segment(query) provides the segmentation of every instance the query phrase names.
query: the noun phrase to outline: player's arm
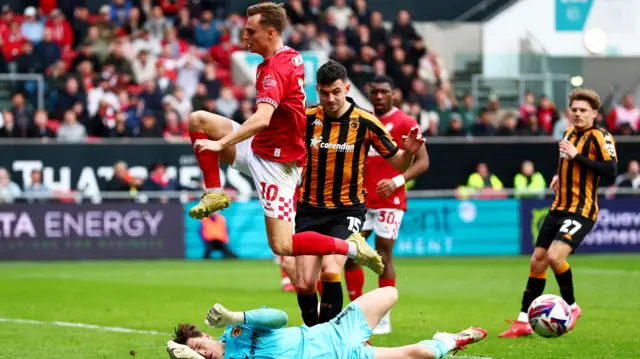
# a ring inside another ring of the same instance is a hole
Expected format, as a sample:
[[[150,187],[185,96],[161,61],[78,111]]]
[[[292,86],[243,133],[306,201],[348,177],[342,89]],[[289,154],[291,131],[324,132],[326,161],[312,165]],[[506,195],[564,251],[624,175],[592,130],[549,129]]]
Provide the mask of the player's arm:
[[[262,130],[268,127],[272,116],[276,108],[273,104],[264,102],[257,104],[257,111],[246,120],[237,130],[232,132],[220,140],[220,143],[223,148],[236,144],[254,136]]]
[[[252,115],[235,131],[229,134],[219,141],[223,148],[236,144],[253,136],[269,126],[273,114],[282,100],[285,94],[285,90],[288,85],[288,80],[286,76],[282,75],[278,69],[273,68],[259,69],[258,78],[256,81],[257,99],[256,98],[257,108],[256,112]]]
[[[204,323],[209,327],[218,328],[234,325],[250,325],[262,329],[269,330],[282,328],[288,324],[288,317],[286,313],[280,310],[265,307],[258,309],[242,312],[234,312],[229,310],[220,304],[216,304],[210,308]]]
[[[391,157],[387,158],[388,163],[397,170],[404,173],[408,171],[416,156],[420,151],[421,149],[425,148],[424,143],[424,139],[421,134],[418,127],[412,127],[408,134],[403,137],[403,145],[404,149],[399,149],[397,153]],[[412,172],[416,171],[414,178],[425,170],[419,172],[417,167]],[[426,166],[428,166],[428,157],[426,157],[426,149],[424,150],[425,158],[422,160],[427,162]]]
[[[405,172],[409,167],[413,161],[415,153],[418,152],[419,148],[412,148],[409,151],[405,145],[405,150],[400,149],[390,134],[381,122],[376,118],[367,118],[365,123],[368,126],[368,130],[370,134],[370,140],[371,144],[380,155],[393,167],[400,172]]]
[[[560,144],[560,151],[568,155],[573,160],[588,168],[599,175],[614,178],[617,174],[617,159],[614,140],[610,134],[605,134],[599,131],[595,131],[594,136],[596,140],[596,160],[592,160],[578,153],[574,145],[567,141],[562,141]]]
[[[383,198],[387,198],[393,194],[397,189],[405,185],[405,183],[415,178],[427,170],[429,166],[429,159],[426,146],[422,146],[420,150],[415,155],[414,160],[405,172],[395,177],[381,180],[376,184],[376,193]]]
[[[428,170],[430,163],[429,157],[426,146],[421,146],[417,153],[415,153],[414,160],[409,166],[407,170],[402,174],[404,181],[407,182],[414,179],[424,172]]]

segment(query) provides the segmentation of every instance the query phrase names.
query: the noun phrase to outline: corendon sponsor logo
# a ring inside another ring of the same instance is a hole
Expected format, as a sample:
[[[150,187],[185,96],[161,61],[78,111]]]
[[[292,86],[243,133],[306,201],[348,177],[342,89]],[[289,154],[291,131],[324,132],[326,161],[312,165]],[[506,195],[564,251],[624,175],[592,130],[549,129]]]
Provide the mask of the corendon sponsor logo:
[[[355,145],[343,143],[341,144],[334,144],[330,143],[322,142],[322,136],[318,137],[311,138],[311,146],[315,148],[335,150],[337,152],[353,152],[355,148]]]

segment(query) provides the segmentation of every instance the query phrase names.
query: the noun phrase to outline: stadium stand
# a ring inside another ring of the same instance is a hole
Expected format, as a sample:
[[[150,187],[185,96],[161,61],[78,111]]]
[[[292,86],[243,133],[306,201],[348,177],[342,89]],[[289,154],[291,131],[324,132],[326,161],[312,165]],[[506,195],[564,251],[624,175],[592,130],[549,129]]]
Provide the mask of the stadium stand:
[[[166,138],[171,141],[184,139],[186,118],[191,111],[201,109],[219,113],[243,123],[250,112],[253,99],[253,87],[234,85],[231,54],[242,49],[241,33],[244,20],[242,14],[229,12],[227,1],[146,1],[114,0],[110,2],[93,2],[71,6],[64,1],[40,1],[37,5],[3,6],[0,21],[2,55],[0,72],[28,76],[21,80],[0,82],[0,105],[4,110],[0,119],[0,137],[56,138],[67,142],[126,137]],[[469,62],[464,70],[452,70],[435,48],[431,48],[412,22],[413,13],[400,8],[393,19],[375,10],[376,1],[357,0],[351,4],[338,0],[332,2],[287,0],[285,6],[291,22],[284,34],[288,45],[298,50],[325,51],[349,68],[351,81],[365,94],[368,79],[379,73],[391,74],[401,91],[396,94],[398,105],[419,120],[426,136],[549,135],[561,133],[568,123],[562,107],[557,109],[550,98],[529,93],[518,105],[502,109],[500,96],[488,94],[482,107],[469,93],[455,89],[479,71],[477,63]],[[485,19],[509,4],[509,1],[483,1],[480,8],[474,1],[458,1],[438,8],[425,20],[475,21]],[[615,109],[601,124],[618,129],[617,123],[625,124],[618,132],[624,135],[637,132],[638,122],[627,118],[638,110],[630,99]],[[38,109],[38,84],[29,74],[44,74],[43,107]],[[510,97],[506,102],[519,102],[517,98]]]

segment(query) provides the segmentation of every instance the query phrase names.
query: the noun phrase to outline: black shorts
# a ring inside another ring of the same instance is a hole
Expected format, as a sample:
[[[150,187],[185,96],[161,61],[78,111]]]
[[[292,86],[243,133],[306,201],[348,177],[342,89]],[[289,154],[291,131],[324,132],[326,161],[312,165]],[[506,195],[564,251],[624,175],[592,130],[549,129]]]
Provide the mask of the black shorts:
[[[360,206],[345,208],[334,208],[330,209],[314,207],[298,202],[295,221],[295,232],[299,233],[307,231],[311,231],[341,239],[346,239],[354,233],[360,232],[364,223],[366,210],[364,206]]]
[[[550,211],[544,219],[536,242],[536,247],[540,247],[548,249],[553,241],[556,240],[569,244],[575,251],[594,226],[595,222],[578,214],[559,211]]]

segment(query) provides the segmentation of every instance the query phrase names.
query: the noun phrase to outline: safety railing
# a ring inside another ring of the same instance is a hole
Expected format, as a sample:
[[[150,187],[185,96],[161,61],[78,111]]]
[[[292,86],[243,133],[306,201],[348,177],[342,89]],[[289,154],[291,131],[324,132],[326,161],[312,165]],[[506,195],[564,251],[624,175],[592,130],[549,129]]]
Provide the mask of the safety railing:
[[[120,191],[105,191],[93,194],[80,191],[65,193],[53,193],[22,194],[9,198],[0,196],[0,206],[4,203],[19,202],[36,203],[51,200],[69,203],[80,203],[88,201],[92,203],[102,203],[103,201],[118,200],[134,201],[140,203],[146,203],[150,201],[173,201],[177,200],[184,204],[198,199],[203,192],[197,191],[136,191],[132,192]],[[453,189],[431,190],[413,190],[407,191],[407,198],[453,198],[472,199],[509,198],[550,198],[556,194],[552,189],[548,188],[543,191],[520,191],[510,188],[489,192],[482,190],[473,191]],[[617,196],[637,196],[640,200],[640,189],[626,188],[607,188],[599,188],[598,195],[604,198],[611,198]],[[258,198],[258,192],[254,191],[243,194],[242,198],[236,198],[234,191],[230,191],[231,199],[237,201],[244,201],[254,198]]]
[[[45,82],[43,74],[8,73],[0,73],[0,84],[3,83],[11,86],[15,86],[17,82],[22,82],[22,89],[28,96],[32,95],[35,102],[34,104],[40,109],[45,107]],[[36,88],[34,89],[32,84],[34,84]]]

